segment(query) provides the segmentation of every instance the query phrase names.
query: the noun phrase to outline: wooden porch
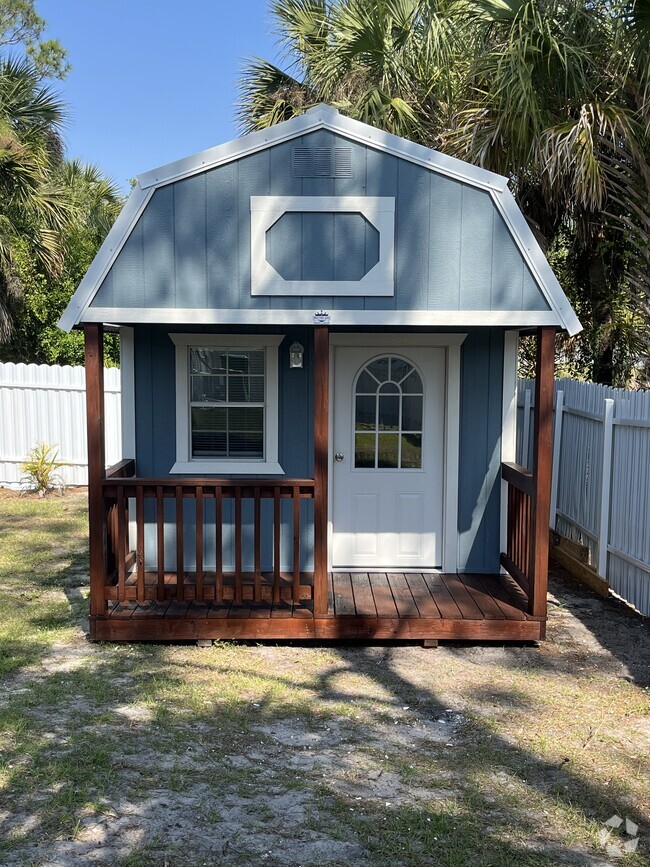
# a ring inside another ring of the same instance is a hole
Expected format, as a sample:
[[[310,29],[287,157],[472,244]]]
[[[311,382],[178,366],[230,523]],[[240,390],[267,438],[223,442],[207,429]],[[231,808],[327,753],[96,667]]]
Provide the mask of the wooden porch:
[[[135,461],[125,460],[107,470],[104,463],[102,329],[95,325],[85,325],[89,465],[90,580],[90,638],[97,640],[282,639],[540,640],[545,635],[551,454],[554,328],[538,329],[534,472],[510,463],[502,464],[502,480],[507,489],[507,543],[500,557],[504,575],[327,572],[329,334],[327,327],[317,326],[314,339],[315,445],[314,479],[137,477]],[[301,529],[309,508],[313,519],[312,572],[304,572]],[[192,549],[188,551],[187,525]],[[170,544],[174,563],[170,570]],[[212,553],[207,561],[208,540]]]
[[[301,576],[301,598],[293,602],[291,580],[283,577],[278,601],[274,601],[273,579],[264,576],[260,588],[261,601],[255,601],[256,591],[254,576],[243,576],[241,601],[236,601],[235,575],[223,575],[223,597],[221,601],[196,602],[197,573],[186,573],[183,580],[185,601],[177,601],[175,575],[166,575],[162,602],[154,598],[143,601],[110,602],[106,615],[91,620],[91,638],[117,640],[189,639],[377,639],[536,640],[544,637],[544,622],[527,615],[527,597],[509,576],[384,573],[338,573],[328,574],[328,606],[323,616],[315,616],[312,595],[313,575]],[[157,574],[147,573],[145,577],[145,595],[157,595]],[[217,574],[208,573],[203,576],[204,591],[216,593]],[[136,577],[127,581],[126,587],[136,589]]]

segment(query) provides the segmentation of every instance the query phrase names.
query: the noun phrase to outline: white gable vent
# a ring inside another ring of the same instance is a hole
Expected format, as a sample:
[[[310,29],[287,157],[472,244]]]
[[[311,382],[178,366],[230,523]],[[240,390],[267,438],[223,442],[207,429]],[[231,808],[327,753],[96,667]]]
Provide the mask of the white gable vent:
[[[352,149],[348,147],[293,147],[292,152],[292,176],[300,178],[326,177],[335,178],[347,178],[352,177]]]

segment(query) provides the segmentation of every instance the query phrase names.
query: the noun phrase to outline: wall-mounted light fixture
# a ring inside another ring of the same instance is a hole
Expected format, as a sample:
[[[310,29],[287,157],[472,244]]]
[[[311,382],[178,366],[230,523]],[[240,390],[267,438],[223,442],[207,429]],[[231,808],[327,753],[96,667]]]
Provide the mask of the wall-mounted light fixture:
[[[290,346],[289,353],[290,368],[303,368],[304,347],[297,341]]]

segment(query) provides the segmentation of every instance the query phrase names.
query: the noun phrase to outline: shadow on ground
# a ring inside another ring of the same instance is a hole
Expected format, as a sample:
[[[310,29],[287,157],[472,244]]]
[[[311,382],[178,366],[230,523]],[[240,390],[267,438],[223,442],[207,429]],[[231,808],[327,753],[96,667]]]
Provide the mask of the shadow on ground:
[[[647,683],[649,643],[645,623],[616,603],[600,603],[559,576],[553,581],[550,641],[541,646],[450,645],[434,651],[411,645],[344,646],[223,644],[202,650],[193,646],[88,644],[81,635],[20,650],[20,637],[3,650],[18,661],[1,694],[0,861],[3,865],[119,864],[130,867],[212,864],[329,865],[572,865],[647,864],[640,853],[620,860],[624,840],[614,836],[601,848],[597,839],[607,817],[619,812],[644,828],[643,758],[637,751],[639,720],[648,698],[635,684]],[[81,553],[69,568],[47,579],[46,591],[59,586],[68,595],[64,614],[54,619],[31,609],[31,626],[42,630],[81,621],[85,613],[84,591],[74,585],[86,563]],[[601,718],[600,704],[615,692],[619,707]]]

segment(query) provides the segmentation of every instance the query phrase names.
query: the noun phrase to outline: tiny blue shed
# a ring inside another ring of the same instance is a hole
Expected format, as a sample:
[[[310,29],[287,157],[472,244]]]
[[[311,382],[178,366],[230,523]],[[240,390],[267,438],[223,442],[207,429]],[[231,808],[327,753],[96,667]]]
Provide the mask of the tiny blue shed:
[[[86,336],[91,574],[91,637],[97,639],[224,638],[288,638],[539,639],[545,635],[554,335],[559,327],[574,333],[581,327],[508,187],[507,179],[373,128],[320,104],[296,118],[142,175],[60,322],[61,328],[83,327]],[[531,473],[514,464],[517,343],[520,332],[538,334],[534,466]],[[122,351],[123,461],[107,469],[104,462],[102,338],[107,327],[119,329]]]

